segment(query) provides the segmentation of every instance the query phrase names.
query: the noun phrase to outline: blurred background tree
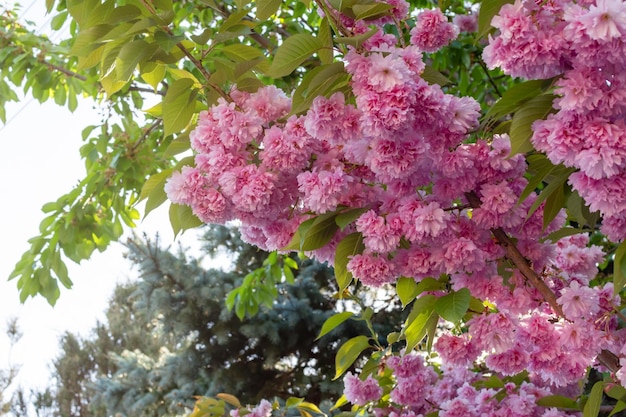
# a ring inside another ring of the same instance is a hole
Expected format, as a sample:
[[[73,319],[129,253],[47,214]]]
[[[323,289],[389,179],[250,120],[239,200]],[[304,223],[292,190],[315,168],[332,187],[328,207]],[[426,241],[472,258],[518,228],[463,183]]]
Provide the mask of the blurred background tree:
[[[56,416],[75,417],[120,415],[129,416],[176,416],[193,405],[195,395],[213,395],[224,392],[236,395],[245,403],[255,403],[264,398],[296,396],[315,402],[336,400],[342,393],[342,381],[333,381],[336,349],[346,340],[366,331],[362,322],[351,320],[343,325],[340,332],[332,332],[316,340],[324,321],[347,303],[328,296],[336,291],[333,270],[310,260],[300,261],[294,284],[278,283],[278,295],[271,308],[262,307],[255,316],[241,321],[224,303],[228,293],[242,282],[246,275],[262,266],[268,254],[243,242],[234,228],[216,226],[205,229],[202,252],[229,264],[223,269],[204,269],[202,259],[191,256],[181,247],[175,252],[161,248],[159,241],[135,238],[127,241],[128,259],[139,268],[139,279],[117,287],[106,314],[106,321],[97,325],[86,338],[67,333],[60,340],[61,355],[53,363],[53,379],[48,389],[30,394],[40,399],[39,416],[53,409]],[[382,334],[401,322],[400,309],[392,310],[378,325]],[[52,398],[52,404],[44,402],[43,398]]]

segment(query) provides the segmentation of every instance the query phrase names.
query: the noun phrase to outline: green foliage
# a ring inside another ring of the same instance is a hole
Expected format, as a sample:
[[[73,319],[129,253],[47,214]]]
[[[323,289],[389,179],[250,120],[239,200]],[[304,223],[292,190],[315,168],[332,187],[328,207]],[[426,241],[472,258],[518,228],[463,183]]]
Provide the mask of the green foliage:
[[[293,267],[294,283],[275,282],[276,293],[270,306],[260,305],[255,315],[242,321],[223,304],[229,291],[242,285],[246,275],[270,265],[275,265],[279,258],[276,254],[268,254],[242,242],[235,230],[224,227],[213,227],[204,236],[204,251],[211,256],[226,256],[233,260],[230,270],[202,269],[200,259],[189,258],[182,248],[176,254],[163,250],[155,243],[132,240],[128,242],[129,258],[139,268],[140,280],[117,287],[108,312],[106,322],[97,326],[89,337],[82,339],[68,333],[61,340],[62,355],[55,361],[55,385],[50,388],[55,398],[55,406],[61,415],[72,415],[63,410],[79,409],[94,416],[110,415],[120,412],[128,416],[157,416],[177,414],[192,407],[194,395],[218,396],[215,400],[196,405],[207,413],[225,409],[235,399],[218,393],[229,392],[247,403],[275,396],[301,398],[295,402],[306,411],[315,414],[309,403],[317,403],[323,398],[338,398],[341,393],[341,383],[329,381],[325,376],[334,373],[336,347],[368,330],[363,321],[347,319],[346,314],[334,315],[336,302],[327,295],[335,290],[331,269],[316,263],[286,258],[282,261]],[[382,321],[372,325],[380,331],[387,331],[400,320],[398,314],[391,313]],[[341,323],[331,317],[346,317]],[[357,319],[362,316],[350,313]]]

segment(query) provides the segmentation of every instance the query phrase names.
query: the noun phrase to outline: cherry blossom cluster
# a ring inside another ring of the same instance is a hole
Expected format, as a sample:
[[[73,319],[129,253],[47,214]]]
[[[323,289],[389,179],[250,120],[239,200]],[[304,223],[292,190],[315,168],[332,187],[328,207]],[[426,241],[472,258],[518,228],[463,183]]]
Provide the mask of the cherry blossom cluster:
[[[445,46],[461,32],[475,30],[475,19],[457,17],[452,24],[439,9],[419,12],[415,26],[407,34],[409,45],[402,45],[396,37],[380,30],[359,49],[351,48],[342,58],[350,78],[350,93],[316,97],[305,115],[291,115],[291,98],[272,85],[253,93],[231,90],[231,102],[223,99],[199,116],[197,126],[190,136],[196,164],[173,174],[165,188],[172,202],[187,205],[204,222],[217,224],[239,219],[243,238],[265,250],[278,250],[288,245],[301,222],[325,214],[362,208],[359,218],[335,234],[330,243],[308,254],[321,261],[334,262],[336,247],[347,234],[360,233],[365,250],[349,258],[346,269],[365,286],[378,287],[396,283],[399,278],[449,277],[447,289],[428,293],[439,296],[466,288],[483,303],[484,311],[475,311],[472,318],[440,333],[433,345],[441,364],[435,365],[412,353],[384,358],[380,374],[345,376],[346,398],[355,405],[374,408],[378,416],[416,417],[438,410],[441,417],[495,415],[557,417],[571,414],[536,406],[537,398],[556,393],[576,396],[590,366],[597,366],[596,358],[603,349],[623,354],[626,337],[612,313],[620,302],[611,284],[591,286],[604,253],[585,236],[566,237],[553,243],[545,238],[565,224],[564,210],[545,228],[543,222],[544,205],[531,212],[536,194],[520,202],[520,196],[527,185],[524,155],[511,156],[509,135],[478,136],[480,105],[471,97],[457,97],[423,80],[424,56]],[[552,1],[539,4],[519,1],[504,7],[493,23],[500,31],[485,50],[485,61],[517,77],[544,78],[565,74],[557,83],[556,114],[534,125],[533,143],[553,161],[580,169],[569,181],[593,208],[604,213],[603,229],[611,239],[622,238],[626,227],[625,141],[620,136],[623,129],[620,64],[625,55],[608,57],[611,48],[621,47],[621,20],[617,16],[621,2],[614,0],[576,5]],[[543,293],[508,259],[504,243],[495,238],[495,230],[510,237],[530,268],[537,272],[555,298],[558,308],[547,303]],[[503,385],[504,399],[496,400],[497,390],[483,386],[488,374],[508,377],[528,371],[528,381]],[[394,15],[380,20],[379,25],[406,18],[408,6],[400,0],[391,3]],[[336,19],[357,33],[367,30],[365,24],[338,13]],[[605,14],[615,25],[602,30]],[[616,377],[626,382],[621,370]]]
[[[527,417],[562,417],[578,415],[573,412],[564,412],[554,408],[546,408],[537,405],[537,400],[553,392],[532,382],[502,382],[496,387],[488,387],[487,379],[463,367],[443,367],[438,373],[435,367],[427,364],[423,357],[415,354],[401,356],[390,356],[384,360],[384,371],[379,374],[385,377],[368,376],[364,381],[349,373],[344,378],[346,399],[353,404],[362,405],[370,404],[375,416],[404,417],[417,417],[435,413],[440,417],[494,417],[498,416]]]
[[[534,80],[560,76],[556,82],[554,107],[557,111],[545,120],[534,123],[532,143],[537,150],[544,152],[553,163],[577,168],[568,181],[588,203],[592,211],[599,210],[604,216],[602,230],[611,240],[618,241],[626,238],[626,125],[624,121],[626,105],[626,3],[621,0],[603,0],[579,2],[561,1],[536,2],[525,0],[516,0],[514,4],[505,5],[491,23],[499,31],[486,48],[483,55],[485,62],[492,67],[500,67],[510,75]]]

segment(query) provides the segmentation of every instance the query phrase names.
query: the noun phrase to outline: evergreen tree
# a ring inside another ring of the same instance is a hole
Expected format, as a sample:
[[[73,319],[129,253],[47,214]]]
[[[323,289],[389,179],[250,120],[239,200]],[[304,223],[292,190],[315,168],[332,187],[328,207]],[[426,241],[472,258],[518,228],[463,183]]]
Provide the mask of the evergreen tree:
[[[263,398],[298,396],[314,402],[340,397],[342,388],[341,381],[331,381],[336,350],[345,339],[362,333],[365,329],[357,322],[348,322],[340,334],[333,332],[316,341],[316,336],[325,320],[334,313],[337,301],[327,295],[335,290],[332,270],[321,264],[309,261],[301,262],[294,285],[279,284],[277,297],[272,308],[261,308],[258,314],[241,322],[225,305],[226,294],[242,282],[244,276],[262,265],[268,254],[240,241],[234,229],[215,227],[207,230],[203,251],[212,255],[226,254],[233,264],[231,269],[203,269],[201,259],[190,258],[182,248],[175,254],[160,247],[158,241],[132,239],[127,243],[129,259],[139,267],[140,277],[138,281],[118,286],[106,315],[107,322],[96,327],[90,337],[83,340],[71,334],[64,335],[61,341],[62,355],[54,362],[56,407],[60,416],[102,416],[120,413],[126,416],[162,416],[179,414],[192,405],[194,396],[226,392],[236,395],[244,402],[254,403]],[[398,322],[398,314],[389,314],[386,319]]]

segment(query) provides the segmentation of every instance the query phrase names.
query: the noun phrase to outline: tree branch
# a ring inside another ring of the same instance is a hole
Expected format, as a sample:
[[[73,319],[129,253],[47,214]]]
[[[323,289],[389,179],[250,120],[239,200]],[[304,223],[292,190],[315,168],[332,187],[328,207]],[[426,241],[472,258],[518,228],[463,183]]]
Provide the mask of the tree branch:
[[[507,254],[507,258],[514,264],[532,286],[536,288],[557,315],[566,319],[563,311],[561,307],[557,302],[555,294],[532,268],[529,262],[521,253],[512,240],[502,228],[490,228],[491,232],[501,246],[505,248]],[[597,358],[600,364],[605,367],[613,373],[620,369],[619,358],[613,353],[607,350],[602,350]],[[472,208],[479,208],[481,205],[480,197],[473,191],[464,194]]]
[[[42,63],[51,70],[60,72],[70,77],[75,78],[76,78],[82,81],[86,81],[88,79],[84,76],[79,74],[72,71],[68,69],[48,62],[44,60],[40,60],[41,64]]]

